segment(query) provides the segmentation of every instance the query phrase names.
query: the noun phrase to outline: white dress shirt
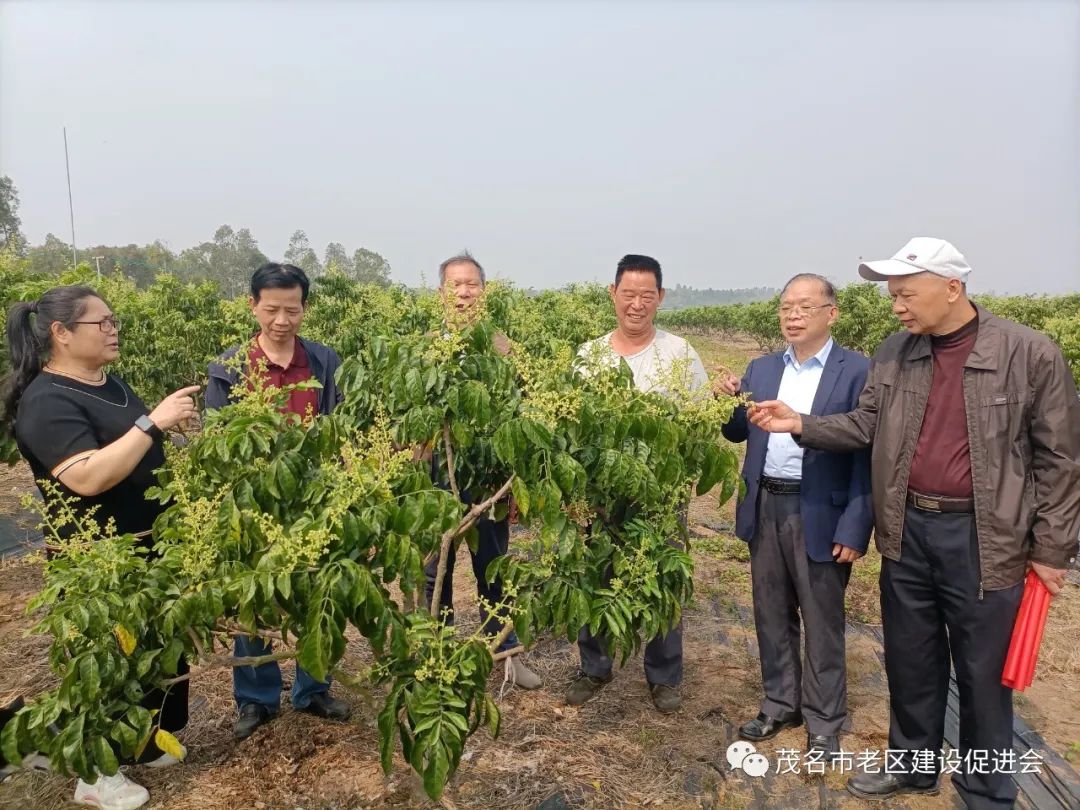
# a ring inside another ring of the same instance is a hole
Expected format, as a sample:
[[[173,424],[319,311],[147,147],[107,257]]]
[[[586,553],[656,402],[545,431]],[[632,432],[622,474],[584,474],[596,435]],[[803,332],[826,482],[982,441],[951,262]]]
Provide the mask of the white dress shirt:
[[[797,359],[793,347],[789,346],[783,355],[784,371],[776,399],[785,403],[799,413],[810,413],[826,362],[834,344],[831,337],[816,354],[800,364]],[[802,480],[803,449],[792,438],[790,433],[775,433],[769,435],[763,475],[776,478]]]

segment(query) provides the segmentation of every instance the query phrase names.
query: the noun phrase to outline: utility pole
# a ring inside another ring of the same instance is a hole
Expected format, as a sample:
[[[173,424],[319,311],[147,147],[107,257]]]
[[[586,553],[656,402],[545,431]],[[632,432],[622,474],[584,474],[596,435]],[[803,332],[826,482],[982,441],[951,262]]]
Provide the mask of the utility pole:
[[[93,258],[97,266],[97,274],[99,280],[101,277],[100,265],[100,261],[107,257],[101,256],[94,256]]]
[[[77,256],[76,252],[73,207],[70,176],[70,166],[68,152],[68,145],[65,126],[63,131],[65,154],[65,162],[67,177],[67,181],[69,200],[69,210],[71,226],[72,240],[72,252],[73,270],[77,265]]]

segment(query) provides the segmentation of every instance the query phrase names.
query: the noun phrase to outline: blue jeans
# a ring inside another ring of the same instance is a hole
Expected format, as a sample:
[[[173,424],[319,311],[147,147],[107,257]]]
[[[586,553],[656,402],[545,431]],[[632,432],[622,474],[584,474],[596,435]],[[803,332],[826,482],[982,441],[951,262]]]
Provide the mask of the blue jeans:
[[[257,666],[245,666],[233,667],[234,697],[239,708],[252,703],[263,705],[276,714],[280,707],[282,680],[279,662],[273,661]],[[328,692],[330,681],[319,682],[297,664],[295,681],[291,693],[291,703],[294,708],[301,709],[308,707],[313,695]],[[268,655],[272,646],[261,639],[238,635],[234,640],[234,656],[241,657]]]

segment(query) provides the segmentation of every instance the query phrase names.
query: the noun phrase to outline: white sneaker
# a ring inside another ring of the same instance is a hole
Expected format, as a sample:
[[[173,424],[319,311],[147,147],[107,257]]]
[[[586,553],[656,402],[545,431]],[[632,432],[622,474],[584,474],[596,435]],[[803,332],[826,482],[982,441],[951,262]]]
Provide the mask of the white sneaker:
[[[170,754],[166,753],[151,761],[141,764],[145,767],[158,769],[170,767],[176,765],[185,757],[187,752],[185,747],[181,745],[182,755],[179,759]]]
[[[149,801],[149,793],[144,787],[130,780],[118,771],[114,776],[99,775],[96,781],[91,784],[79,779],[77,783],[73,800],[77,804],[96,807],[102,810],[135,810]]]

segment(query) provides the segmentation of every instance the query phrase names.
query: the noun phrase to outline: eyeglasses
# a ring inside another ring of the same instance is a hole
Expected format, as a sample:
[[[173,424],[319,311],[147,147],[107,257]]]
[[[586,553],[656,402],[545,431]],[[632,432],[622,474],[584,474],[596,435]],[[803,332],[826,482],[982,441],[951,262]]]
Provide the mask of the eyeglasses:
[[[816,310],[826,308],[831,308],[833,304],[811,306],[803,305],[797,305],[793,306],[787,305],[779,307],[779,314],[784,317],[805,315],[812,316]]]
[[[122,325],[121,320],[115,316],[110,316],[99,321],[75,321],[74,324],[85,324],[89,325],[94,324],[98,325],[101,332],[106,333],[113,331],[120,332]]]

